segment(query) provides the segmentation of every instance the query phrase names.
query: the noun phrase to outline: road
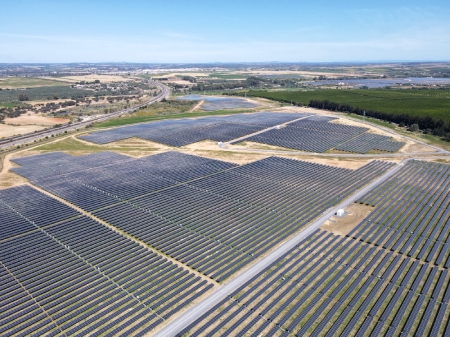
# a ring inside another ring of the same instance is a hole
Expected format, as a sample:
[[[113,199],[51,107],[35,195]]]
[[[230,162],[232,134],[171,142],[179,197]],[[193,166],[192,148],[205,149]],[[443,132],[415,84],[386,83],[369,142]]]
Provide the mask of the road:
[[[162,90],[159,94],[148,101],[138,105],[129,108],[105,115],[100,116],[89,120],[75,123],[55,128],[39,131],[34,133],[10,138],[0,141],[0,149],[18,145],[49,136],[57,134],[66,131],[74,130],[85,127],[92,124],[96,122],[104,121],[111,118],[116,117],[123,114],[130,113],[142,107],[162,100],[163,99],[168,97],[170,93],[170,89],[166,86],[160,83],[156,82],[151,82]]]
[[[310,225],[280,247],[268,255],[223,286],[219,286],[214,293],[204,300],[191,308],[175,320],[170,323],[154,335],[156,337],[165,337],[174,336],[183,329],[199,317],[235,291],[243,284],[249,280],[261,271],[269,267],[274,262],[319,228],[324,222],[335,214],[337,210],[346,207],[375,187],[389,178],[404,166],[405,163],[412,159],[405,159],[390,170],[343,201],[338,205],[324,212],[322,216],[316,220]]]
[[[245,136],[234,139],[223,144],[226,144],[224,145],[236,143],[256,135],[267,132],[268,131],[273,129],[277,129],[281,127],[283,127],[291,123],[296,122],[300,120],[312,117],[315,115],[311,115],[303,117],[302,117],[285,123],[267,128],[256,132],[251,134],[245,135]]]

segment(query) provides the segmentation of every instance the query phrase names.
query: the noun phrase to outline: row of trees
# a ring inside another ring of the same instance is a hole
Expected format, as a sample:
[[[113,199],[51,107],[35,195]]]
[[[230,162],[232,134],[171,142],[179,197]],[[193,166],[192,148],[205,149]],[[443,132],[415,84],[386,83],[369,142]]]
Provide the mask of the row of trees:
[[[342,112],[348,112],[363,116],[365,111],[366,116],[390,122],[396,123],[400,125],[410,126],[416,124],[422,130],[431,130],[432,134],[443,137],[448,135],[450,132],[450,123],[447,122],[441,119],[436,119],[430,116],[415,116],[407,114],[402,114],[390,113],[372,110],[366,110],[358,107],[354,107],[350,105],[337,103],[326,100],[311,100],[309,104],[310,107]]]
[[[4,119],[7,118],[12,118],[17,117],[27,112],[29,108],[29,106],[19,106],[21,107],[1,108],[0,109],[0,123],[4,123]]]

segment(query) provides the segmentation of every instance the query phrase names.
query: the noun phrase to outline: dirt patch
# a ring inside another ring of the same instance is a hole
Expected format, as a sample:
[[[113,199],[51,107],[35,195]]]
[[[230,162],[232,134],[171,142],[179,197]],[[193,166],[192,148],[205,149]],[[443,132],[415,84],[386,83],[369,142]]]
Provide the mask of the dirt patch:
[[[83,81],[92,82],[96,80],[100,80],[101,83],[116,82],[129,81],[133,79],[131,78],[126,78],[121,76],[115,75],[100,75],[90,74],[92,75],[74,76],[47,78],[56,81],[66,82],[73,83]]]
[[[367,128],[369,129],[369,132],[394,138],[395,140],[404,141],[402,137],[400,136],[396,137],[392,134],[384,131],[374,126],[367,124],[361,123],[357,121],[345,118],[340,118],[335,120],[331,121],[331,123],[341,124],[360,127]]]
[[[200,142],[185,146],[179,149],[182,152],[220,160],[232,162],[240,165],[250,163],[254,161],[266,158],[274,155],[270,153],[257,152],[245,151],[233,151],[233,146],[228,146],[228,150],[220,149],[216,142],[210,141],[202,141]],[[280,154],[278,153],[274,156],[290,159],[300,160],[343,168],[352,169],[358,169],[374,159],[369,158],[365,159],[355,158],[344,158],[322,157],[285,153],[287,154]],[[389,159],[388,161],[397,163],[402,159]]]
[[[217,160],[225,161],[236,164],[241,165],[253,162],[262,159],[269,157],[271,155],[257,154],[251,154],[238,152],[226,151],[199,150],[185,150],[180,152],[196,155]]]
[[[414,142],[410,140],[401,140],[403,141],[407,143],[407,144],[400,149],[399,152],[404,153],[409,153],[428,152],[437,152],[436,150],[432,148],[425,145],[419,144]]]
[[[191,108],[188,112],[192,112],[200,108],[200,107],[204,102],[204,100],[201,100],[198,104]]]
[[[14,154],[7,154],[4,159],[3,161],[2,170],[0,173],[0,189],[3,189],[21,185],[27,182],[28,181],[24,178],[10,171],[9,170],[14,167],[18,167],[18,165],[10,161]]]
[[[16,174],[11,172],[8,172],[4,174],[0,174],[0,190],[17,186],[27,183],[26,179]]]
[[[349,76],[349,72],[345,72],[345,71],[341,73],[337,72],[307,71],[303,71],[287,70],[283,71],[263,70],[249,70],[251,71],[246,71],[247,76],[252,75],[278,75],[276,76],[285,75],[300,75],[305,77],[310,78],[322,75],[331,77],[342,76]],[[352,76],[362,76],[358,74],[354,74],[352,71]],[[239,74],[239,72],[230,72],[230,75],[234,73]]]
[[[45,129],[45,127],[36,125],[18,125],[20,126],[12,125],[0,124],[0,139],[17,135],[21,135],[38,131]]]
[[[289,151],[294,151],[291,149],[266,144],[248,141],[244,141],[230,145],[227,146],[232,150],[235,146],[237,148],[252,149],[264,149],[268,150]]]
[[[168,83],[170,83],[182,85],[191,86],[195,85],[195,83],[192,83],[188,81],[175,78],[172,78],[163,82]]]
[[[70,119],[63,118],[47,117],[39,115],[31,114],[25,114],[18,117],[12,118],[5,118],[5,124],[28,125],[51,126],[58,124],[64,124],[69,123]]]
[[[145,149],[145,148],[149,148],[163,150],[169,150],[167,151],[173,150],[173,148],[169,146],[140,138],[136,137],[131,137],[133,138],[129,138],[106,144],[99,146],[104,146],[108,148],[125,147],[139,147]],[[78,138],[77,139],[77,140],[87,144],[87,145],[91,145],[94,143],[91,143],[82,139]]]
[[[374,207],[370,206],[353,203],[344,210],[349,213],[342,217],[333,216],[322,225],[321,229],[337,234],[345,236],[352,230],[364,219],[374,210]]]
[[[350,158],[335,158],[315,157],[293,156],[288,156],[280,155],[282,156],[276,155],[282,157],[293,159],[301,160],[315,163],[325,165],[335,166],[336,167],[356,170],[357,169],[369,163],[372,159],[355,160]]]
[[[307,107],[289,106],[285,106],[283,107],[277,108],[277,110],[273,112],[292,112],[305,113],[309,113],[321,115],[328,115],[330,114],[328,111],[317,109]]]

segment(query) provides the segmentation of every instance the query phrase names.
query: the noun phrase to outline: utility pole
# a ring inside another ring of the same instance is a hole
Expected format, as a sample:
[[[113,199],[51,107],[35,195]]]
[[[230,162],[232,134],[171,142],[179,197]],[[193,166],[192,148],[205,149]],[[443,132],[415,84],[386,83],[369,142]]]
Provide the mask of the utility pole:
[[[365,117],[366,113],[364,110],[363,115],[363,121],[365,121]]]

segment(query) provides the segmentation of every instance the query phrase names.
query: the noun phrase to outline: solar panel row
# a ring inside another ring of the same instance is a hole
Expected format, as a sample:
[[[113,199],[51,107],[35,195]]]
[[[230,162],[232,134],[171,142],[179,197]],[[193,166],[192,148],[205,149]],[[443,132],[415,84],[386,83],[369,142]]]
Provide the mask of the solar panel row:
[[[112,336],[118,334],[143,335],[206,292],[212,284],[112,230],[79,213],[66,205],[28,186],[21,186],[0,191],[0,308],[0,334],[5,336],[52,335],[83,335],[90,334]]]
[[[357,153],[366,153],[372,150],[377,150],[389,152],[397,152],[405,143],[391,140],[391,137],[367,133],[368,129],[354,126],[332,123],[336,118],[323,116],[313,116],[290,123],[286,127],[279,129],[274,129],[249,137],[246,140],[277,146],[305,151],[322,153],[332,149]]]
[[[315,217],[391,167],[389,163],[375,161],[356,170],[345,169],[299,161],[279,158],[269,158],[239,167],[224,162],[173,152],[168,152],[136,160],[120,162],[112,165],[98,166],[96,161],[94,167],[76,171],[71,168],[71,161],[67,160],[67,168],[61,166],[62,171],[72,172],[55,177],[39,175],[34,183],[88,211],[103,220],[180,261],[219,281],[224,280],[269,249],[305,225]],[[24,166],[25,171],[33,172],[33,167]]]
[[[122,127],[111,130],[99,131],[79,138],[81,138],[99,144],[103,144],[132,137],[137,137],[164,144],[177,147],[186,145],[206,139],[225,142],[262,130],[266,128],[291,121],[309,115],[298,113],[276,113],[263,112],[251,114],[239,114],[221,117],[207,117],[195,119],[167,120]]]
[[[374,244],[378,246],[446,268],[450,267],[450,206],[450,165],[415,161],[410,161],[390,179],[376,189],[363,196],[358,202],[376,205],[375,210],[349,234],[353,238]]]
[[[353,335],[357,336],[402,335],[442,335],[448,328],[445,318],[450,312],[449,304],[450,294],[448,271],[439,269],[385,250],[380,250],[373,246],[319,230],[253,278],[183,330],[177,336],[219,335],[224,336],[246,335],[283,336],[318,336]]]

